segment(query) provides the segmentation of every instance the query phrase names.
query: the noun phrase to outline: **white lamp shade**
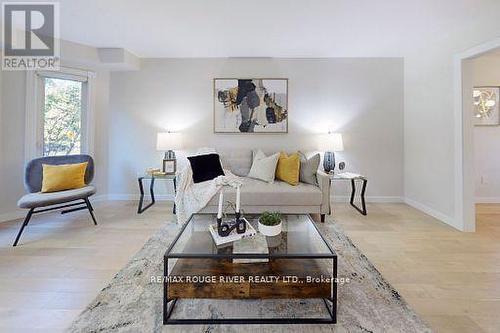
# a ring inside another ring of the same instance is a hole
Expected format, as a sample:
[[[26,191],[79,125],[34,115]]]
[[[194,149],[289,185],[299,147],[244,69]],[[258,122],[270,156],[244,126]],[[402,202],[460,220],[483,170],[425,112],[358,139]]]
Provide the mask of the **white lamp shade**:
[[[329,133],[327,137],[327,147],[326,151],[331,151],[336,152],[345,150],[344,149],[342,135],[343,134],[337,133]]]
[[[182,147],[182,138],[180,133],[172,132],[161,132],[157,134],[157,150],[162,151],[174,150],[183,148]]]

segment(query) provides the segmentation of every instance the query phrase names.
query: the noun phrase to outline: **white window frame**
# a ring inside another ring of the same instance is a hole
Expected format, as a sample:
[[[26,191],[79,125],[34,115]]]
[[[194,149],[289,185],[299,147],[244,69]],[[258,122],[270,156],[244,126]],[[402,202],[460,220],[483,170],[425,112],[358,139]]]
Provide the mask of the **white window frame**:
[[[43,137],[44,125],[43,112],[45,92],[44,89],[44,78],[50,78],[68,79],[82,82],[82,111],[81,119],[82,123],[81,144],[81,153],[93,155],[94,149],[94,111],[95,107],[94,86],[95,73],[79,69],[64,67],[60,67],[60,71],[26,71],[26,103],[25,134],[25,162],[29,161],[35,158],[43,156]]]

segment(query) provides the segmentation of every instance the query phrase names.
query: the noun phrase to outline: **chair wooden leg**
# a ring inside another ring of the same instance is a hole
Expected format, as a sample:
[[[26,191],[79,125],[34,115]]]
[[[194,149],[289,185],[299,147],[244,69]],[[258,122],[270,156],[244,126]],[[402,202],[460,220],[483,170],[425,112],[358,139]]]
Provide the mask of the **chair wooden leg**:
[[[326,214],[321,214],[321,222],[323,222],[324,224],[325,220]]]
[[[93,221],[96,226],[97,224],[97,222],[94,214],[94,210],[88,198],[84,199],[84,200],[86,204]]]
[[[21,235],[22,234],[24,229],[28,224],[31,218],[34,211],[34,208],[31,208],[27,214],[19,231],[15,240],[13,244],[13,247],[17,246],[19,240]]]

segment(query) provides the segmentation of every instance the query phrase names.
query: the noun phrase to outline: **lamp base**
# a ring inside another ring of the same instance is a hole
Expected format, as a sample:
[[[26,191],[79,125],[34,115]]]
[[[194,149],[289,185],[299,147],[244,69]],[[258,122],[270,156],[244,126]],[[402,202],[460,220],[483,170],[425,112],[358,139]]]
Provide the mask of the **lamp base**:
[[[162,163],[162,171],[167,174],[175,174],[176,170],[176,160],[175,153],[173,150],[169,150],[165,152],[164,157]]]
[[[325,172],[328,173],[329,173],[335,169],[335,156],[334,152],[325,152],[324,154],[323,167]]]
[[[173,150],[169,150],[167,151],[166,151],[164,155],[164,159],[175,159],[175,152]]]

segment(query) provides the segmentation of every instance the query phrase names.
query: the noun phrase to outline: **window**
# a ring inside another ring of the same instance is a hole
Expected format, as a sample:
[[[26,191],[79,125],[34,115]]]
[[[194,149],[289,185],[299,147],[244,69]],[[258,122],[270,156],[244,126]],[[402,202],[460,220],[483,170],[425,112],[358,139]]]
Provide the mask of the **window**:
[[[47,156],[77,154],[81,153],[82,133],[82,91],[83,83],[79,81],[68,80],[56,78],[44,77],[44,84],[43,129],[43,155]]]
[[[42,71],[27,73],[26,137],[26,160],[42,156],[68,155],[72,154],[91,153],[92,130],[90,100],[90,87],[94,73],[62,67],[60,71]]]

